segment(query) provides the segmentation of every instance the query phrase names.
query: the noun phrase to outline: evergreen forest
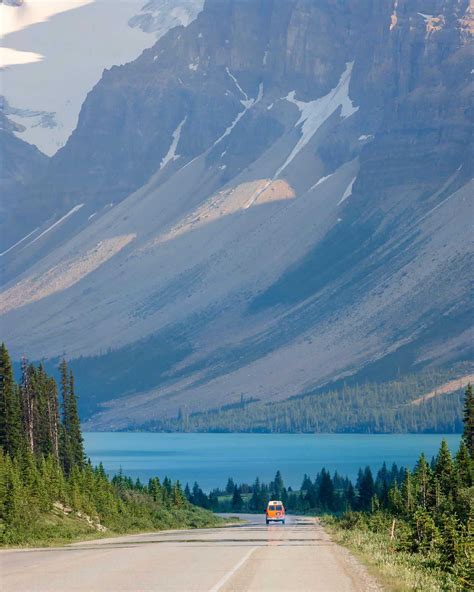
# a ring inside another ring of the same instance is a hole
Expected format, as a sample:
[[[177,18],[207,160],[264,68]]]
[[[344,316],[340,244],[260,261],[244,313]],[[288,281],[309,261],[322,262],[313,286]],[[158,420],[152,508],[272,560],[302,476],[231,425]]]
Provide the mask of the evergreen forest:
[[[385,382],[344,383],[336,388],[311,392],[277,401],[268,402],[260,401],[250,394],[241,396],[239,401],[209,411],[189,413],[184,409],[179,409],[176,417],[150,421],[133,429],[150,431],[288,433],[461,433],[463,424],[463,389],[429,398],[417,404],[413,402],[448,381],[472,374],[473,368],[471,362],[464,362],[450,368],[440,368],[407,375]]]
[[[74,377],[65,360],[60,363],[59,397],[56,381],[47,374],[41,365],[36,366],[23,361],[20,385],[15,382],[10,357],[7,349],[3,343],[0,347],[0,545],[48,544],[70,540],[151,529],[195,527],[220,524],[221,519],[205,510],[192,506],[186,498],[179,482],[155,478],[145,485],[119,475],[110,480],[101,466],[93,467],[85,457],[75,389]]]

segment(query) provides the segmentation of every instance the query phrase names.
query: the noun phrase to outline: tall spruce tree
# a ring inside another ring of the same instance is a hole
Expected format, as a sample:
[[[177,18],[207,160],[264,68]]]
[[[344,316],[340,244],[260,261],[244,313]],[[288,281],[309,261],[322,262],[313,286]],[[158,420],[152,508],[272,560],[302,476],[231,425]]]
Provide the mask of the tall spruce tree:
[[[83,440],[81,429],[76,396],[75,392],[74,377],[72,372],[70,370],[68,380],[69,390],[68,405],[68,426],[70,437],[72,456],[74,464],[78,466],[83,466],[85,458]]]
[[[464,425],[463,435],[463,439],[468,449],[472,459],[474,459],[474,390],[471,384],[468,384],[465,393],[465,397],[463,421]]]
[[[35,441],[34,437],[35,429],[36,403],[35,393],[32,384],[32,379],[35,371],[34,367],[27,362],[26,358],[23,357],[21,362],[22,374],[20,389],[23,427],[27,445],[31,453],[35,453]]]
[[[454,466],[453,459],[446,440],[443,439],[436,459],[436,463],[434,473],[436,480],[439,484],[442,494],[447,495],[452,489]]]
[[[8,351],[3,342],[0,347],[0,445],[5,452],[13,456],[21,449],[24,442],[22,424],[21,406],[18,389],[14,381],[12,365]]]
[[[60,384],[62,403],[62,423],[60,427],[60,455],[61,463],[66,474],[70,473],[74,464],[74,458],[70,436],[69,421],[69,390],[68,369],[66,360],[64,358],[60,364],[59,368],[60,376]]]

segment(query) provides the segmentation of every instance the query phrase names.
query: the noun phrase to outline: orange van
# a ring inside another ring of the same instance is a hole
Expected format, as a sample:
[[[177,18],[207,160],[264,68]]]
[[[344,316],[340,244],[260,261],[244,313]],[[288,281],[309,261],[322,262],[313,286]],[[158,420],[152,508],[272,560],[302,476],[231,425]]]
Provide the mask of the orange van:
[[[285,509],[281,501],[270,500],[267,506],[266,513],[266,524],[268,524],[272,521],[275,522],[280,522],[285,525]]]

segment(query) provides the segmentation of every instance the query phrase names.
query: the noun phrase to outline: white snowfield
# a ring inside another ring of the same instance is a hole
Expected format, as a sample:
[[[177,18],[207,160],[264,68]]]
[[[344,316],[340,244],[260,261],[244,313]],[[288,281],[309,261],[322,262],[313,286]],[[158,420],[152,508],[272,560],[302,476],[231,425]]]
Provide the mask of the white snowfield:
[[[341,77],[337,86],[325,96],[313,101],[305,102],[296,100],[294,90],[287,95],[286,100],[296,105],[300,111],[301,114],[295,126],[301,126],[302,134],[300,139],[286,160],[278,170],[275,175],[277,177],[282,173],[300,151],[310,140],[325,121],[341,106],[341,117],[345,118],[349,117],[358,110],[358,107],[354,106],[349,96],[349,85],[353,66],[353,62],[346,63],[346,68]]]
[[[203,0],[195,0],[193,11],[181,7],[182,0],[174,0],[175,7],[170,13],[169,3],[164,0],[149,2],[142,0],[27,0],[20,6],[0,5],[2,40],[0,51],[2,92],[12,110],[7,115],[15,122],[25,127],[25,131],[15,132],[18,137],[36,146],[47,155],[52,155],[64,145],[77,124],[80,109],[87,94],[99,80],[104,69],[129,62],[139,56],[144,49],[152,46],[172,25],[189,23],[202,8]],[[167,7],[166,17],[162,15],[163,5]],[[142,17],[143,21],[137,20],[133,17]]]
[[[185,117],[178,125],[174,131],[172,135],[172,139],[171,144],[167,153],[162,160],[160,164],[159,170],[164,168],[168,162],[173,161],[179,158],[179,156],[176,151],[180,138],[182,129],[186,121],[187,117]]]
[[[354,177],[349,184],[344,192],[341,199],[339,200],[338,205],[342,204],[346,199],[352,195],[352,189],[357,177]]]

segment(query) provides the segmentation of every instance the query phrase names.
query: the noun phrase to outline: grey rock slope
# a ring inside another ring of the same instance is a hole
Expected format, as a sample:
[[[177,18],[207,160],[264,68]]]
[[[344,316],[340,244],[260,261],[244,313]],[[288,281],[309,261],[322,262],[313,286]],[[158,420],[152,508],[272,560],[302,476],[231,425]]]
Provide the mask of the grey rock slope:
[[[21,126],[9,119],[4,112],[5,102],[0,96],[0,184],[2,195],[0,202],[0,216],[4,221],[10,218],[10,210],[14,208],[16,196],[23,191],[25,187],[43,175],[47,167],[48,158],[34,146],[17,138],[14,134]],[[15,239],[15,233],[10,236],[6,236],[5,239]],[[4,234],[8,234],[7,227]]]
[[[51,360],[63,353],[74,358],[90,428],[116,428],[139,424],[153,418],[234,403],[242,394],[265,400],[281,399],[370,368],[405,369],[471,357],[472,306],[467,279],[472,268],[472,191],[470,75],[473,25],[467,0],[335,1],[208,0],[194,23],[173,29],[133,63],[108,70],[83,105],[78,126],[65,147],[52,158],[47,174],[28,188],[30,209],[51,217],[30,238],[1,258],[4,283],[1,302],[2,330],[17,357],[22,351]]]

